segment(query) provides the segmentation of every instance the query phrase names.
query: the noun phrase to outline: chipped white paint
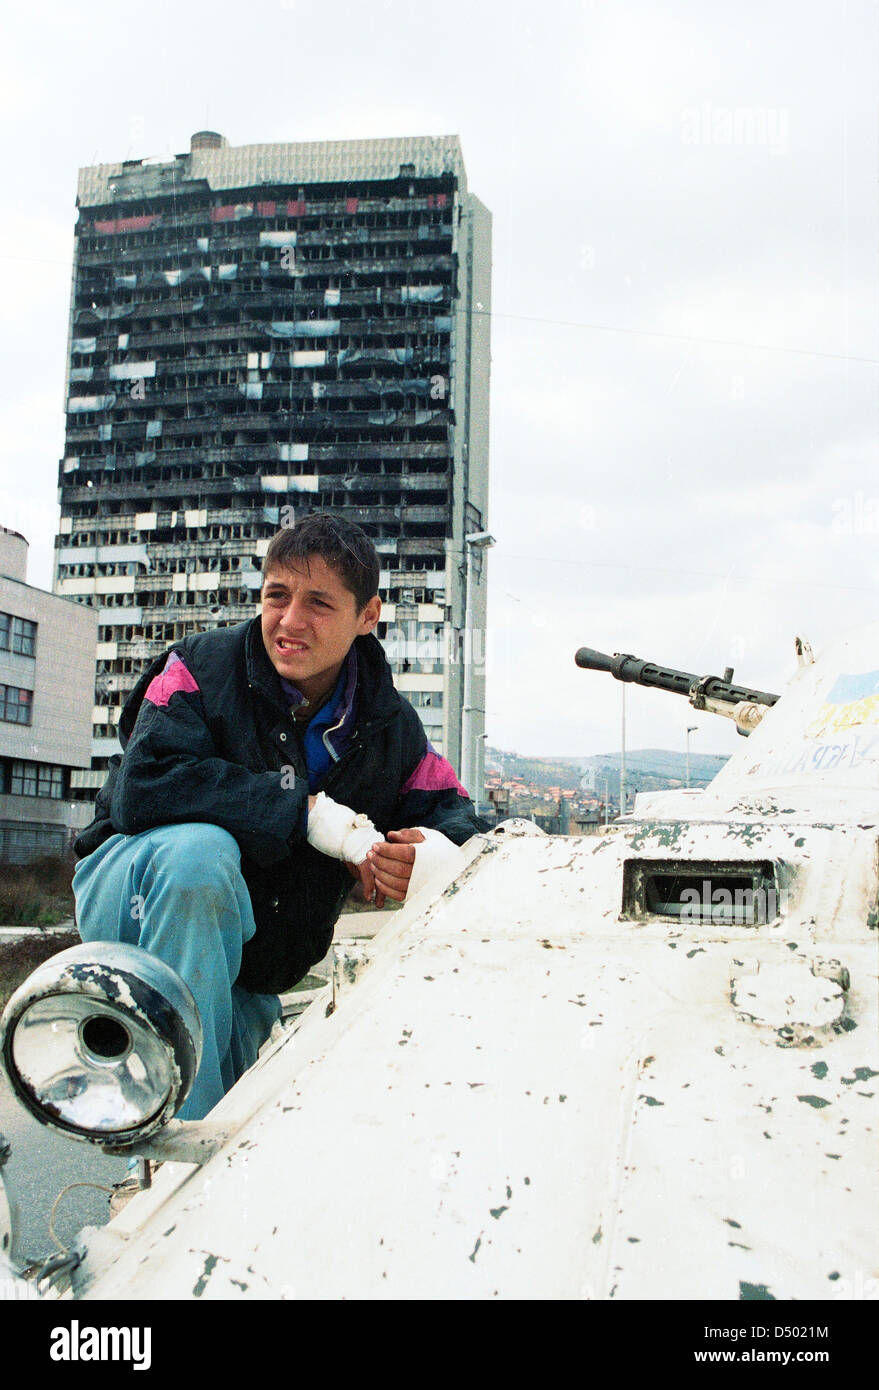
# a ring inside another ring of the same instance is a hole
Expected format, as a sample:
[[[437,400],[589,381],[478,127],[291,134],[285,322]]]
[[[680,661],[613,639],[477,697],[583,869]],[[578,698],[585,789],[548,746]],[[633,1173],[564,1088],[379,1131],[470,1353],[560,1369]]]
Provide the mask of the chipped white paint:
[[[196,1122],[185,1122],[172,1119],[161,1130],[145,1139],[142,1144],[127,1145],[124,1152],[129,1156],[143,1156],[161,1162],[170,1161],[175,1162],[201,1164],[237,1136],[237,1127],[207,1119]],[[108,1146],[107,1152],[119,1152]]]
[[[845,1002],[845,992],[839,984],[815,975],[806,961],[784,961],[779,965],[757,964],[756,968],[733,975],[731,982],[731,999],[739,1017],[746,1021],[763,1024],[775,1030],[786,1028],[822,1029],[837,1022],[842,1018]]]
[[[343,994],[354,984],[368,965],[372,956],[372,942],[359,939],[339,939],[333,942],[332,955],[332,1003],[334,1008]]]
[[[75,1289],[84,1298],[430,1298],[821,1299],[875,1276],[879,1239],[877,995],[877,845],[879,841],[879,735],[872,706],[856,680],[879,667],[879,630],[798,671],[792,685],[705,794],[672,796],[594,837],[566,838],[504,832],[470,841],[467,866],[445,890],[425,893],[396,913],[369,945],[370,965],[339,991],[338,1007],[327,1017],[332,987],[320,991],[295,1032],[280,1039],[212,1114],[235,1135],[201,1170],[169,1164],[120,1217],[89,1239]],[[778,910],[762,926],[658,916],[643,906],[624,915],[623,873],[636,860],[648,878],[651,864],[770,865],[780,888]],[[843,753],[820,754],[828,725]]]

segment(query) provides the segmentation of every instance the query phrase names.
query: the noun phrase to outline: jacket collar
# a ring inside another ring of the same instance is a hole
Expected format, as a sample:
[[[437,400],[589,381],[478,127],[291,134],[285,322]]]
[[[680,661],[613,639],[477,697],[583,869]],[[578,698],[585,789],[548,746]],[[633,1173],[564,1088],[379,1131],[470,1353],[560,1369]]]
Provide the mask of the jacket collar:
[[[333,691],[329,698],[317,713],[310,715],[308,723],[310,728],[312,719],[316,719],[325,744],[338,759],[354,731],[355,713],[355,698],[357,682],[357,657],[353,650],[349,649]],[[281,677],[281,686],[286,700],[294,715],[305,699],[295,684]]]
[[[391,673],[383,648],[374,634],[356,637],[352,648],[356,657],[356,672],[352,669],[346,682],[344,696],[346,733],[353,721],[355,705],[361,718],[368,723],[390,717],[400,708],[402,702],[393,684]],[[284,695],[280,678],[270,660],[262,639],[261,623],[259,615],[250,621],[245,640],[245,655],[248,683],[286,713],[290,702]]]

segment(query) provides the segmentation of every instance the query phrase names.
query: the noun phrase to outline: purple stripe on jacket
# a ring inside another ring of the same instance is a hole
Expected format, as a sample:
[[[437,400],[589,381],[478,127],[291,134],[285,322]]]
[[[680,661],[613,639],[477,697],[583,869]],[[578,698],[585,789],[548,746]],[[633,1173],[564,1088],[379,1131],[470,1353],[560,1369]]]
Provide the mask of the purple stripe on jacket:
[[[429,742],[428,750],[407,781],[401,789],[401,796],[412,790],[437,791],[455,789],[460,796],[469,799],[469,793],[458,780],[449,762],[437,752]]]
[[[144,698],[159,708],[167,706],[172,695],[178,691],[191,693],[199,690],[197,683],[186,667],[181,657],[173,651],[169,656],[162,672],[152,680],[146,691]]]

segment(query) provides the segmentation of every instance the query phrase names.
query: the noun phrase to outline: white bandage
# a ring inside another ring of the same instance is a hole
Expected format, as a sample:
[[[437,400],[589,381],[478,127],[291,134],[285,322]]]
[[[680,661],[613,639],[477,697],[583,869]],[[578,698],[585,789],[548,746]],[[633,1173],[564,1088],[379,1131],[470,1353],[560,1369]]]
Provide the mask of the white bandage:
[[[327,797],[323,792],[318,792],[313,808],[308,812],[307,842],[324,855],[359,865],[364,861],[370,848],[383,838],[365,813],[355,813],[350,808]]]
[[[440,832],[429,828],[417,827],[425,837],[424,842],[414,844],[415,858],[409,883],[406,901],[410,900],[427,884],[436,880],[438,884],[442,877],[448,883],[463,868],[466,858],[462,849]]]

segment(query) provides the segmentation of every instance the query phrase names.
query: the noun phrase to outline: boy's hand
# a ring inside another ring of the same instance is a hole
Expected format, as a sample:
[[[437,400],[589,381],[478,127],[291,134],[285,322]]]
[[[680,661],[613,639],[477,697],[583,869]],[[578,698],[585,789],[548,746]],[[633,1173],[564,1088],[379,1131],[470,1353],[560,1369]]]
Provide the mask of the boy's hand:
[[[367,857],[360,865],[356,865],[349,861],[345,861],[345,866],[352,878],[360,883],[363,897],[366,902],[371,902],[375,891],[375,881],[372,867]]]
[[[386,898],[402,902],[406,898],[415,858],[414,845],[424,841],[425,837],[417,827],[389,832],[386,840],[373,846],[361,868],[369,866],[374,877],[375,889],[375,904],[378,909],[383,906]],[[366,883],[363,891],[367,893]]]

